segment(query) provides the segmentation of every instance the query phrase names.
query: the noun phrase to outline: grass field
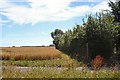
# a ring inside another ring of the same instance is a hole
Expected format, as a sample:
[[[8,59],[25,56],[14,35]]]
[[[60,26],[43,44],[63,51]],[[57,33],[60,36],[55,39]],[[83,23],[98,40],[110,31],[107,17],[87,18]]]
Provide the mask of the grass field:
[[[2,65],[5,66],[33,66],[31,67],[36,66],[36,67],[43,66],[41,67],[50,66],[48,67],[53,66],[51,67],[57,66],[61,66],[62,68],[62,66],[66,67],[70,65],[76,66],[80,66],[82,63],[77,62],[75,59],[72,59],[68,56],[57,50],[53,47],[14,47],[10,48],[3,48],[2,51],[2,55],[1,55],[3,62],[2,60]]]
[[[7,48],[2,48],[2,55],[0,55],[2,58],[2,60],[12,60],[10,59],[15,60],[45,60],[52,59],[61,58],[61,52],[57,50],[53,47],[5,47]]]
[[[6,48],[2,48],[2,54],[0,55],[2,58],[2,60],[0,61],[2,64],[2,77],[5,78],[120,78],[120,72],[119,70],[115,70],[113,71],[112,69],[104,70],[95,71],[93,70],[89,70],[89,69],[85,64],[74,59],[72,59],[67,55],[57,50],[53,47],[10,47],[12,48],[7,47]]]
[[[71,59],[70,57],[66,55],[61,53],[61,58],[54,59],[48,60],[16,60],[18,61],[12,60],[2,60],[2,66],[15,66],[30,67],[68,67],[72,66],[77,67],[81,66],[84,64],[81,62],[79,62],[74,59]]]
[[[111,70],[107,70],[103,71],[105,70],[95,71],[88,71],[86,70],[82,71],[75,68],[70,69],[66,68],[56,68],[58,67],[51,68],[47,67],[49,68],[26,68],[20,69],[22,68],[7,67],[7,68],[3,70],[3,77],[6,78],[120,78],[120,71],[118,71],[112,72]],[[114,80],[120,80],[118,79],[111,79]]]

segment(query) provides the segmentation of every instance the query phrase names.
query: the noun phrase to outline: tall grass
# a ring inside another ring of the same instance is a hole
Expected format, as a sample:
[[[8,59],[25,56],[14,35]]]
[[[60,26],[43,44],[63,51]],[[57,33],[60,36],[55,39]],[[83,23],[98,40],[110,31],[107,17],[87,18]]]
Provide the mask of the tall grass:
[[[68,56],[64,54],[61,54],[61,58],[48,60],[32,60],[34,61],[28,60],[24,60],[20,61],[22,60],[17,60],[17,61],[10,59],[12,60],[4,60],[1,62],[3,66],[20,66],[35,67],[78,67],[83,65],[83,63],[81,62],[76,61],[78,60],[72,59]],[[71,64],[72,62],[72,66]]]
[[[74,69],[62,68],[61,69],[57,68],[24,68],[26,69],[22,68],[22,69],[20,68],[8,67],[4,69],[3,72],[3,78],[114,78],[112,79],[114,80],[119,80],[120,76],[120,71],[115,71],[114,73],[110,70],[102,71],[102,70],[97,72],[95,71],[82,71]],[[117,79],[113,79],[115,78],[117,78]],[[106,80],[108,79],[104,79]]]
[[[61,52],[57,50],[53,47],[14,47],[10,48],[3,48],[2,50],[2,54],[0,56],[2,59],[3,60],[11,60],[9,59],[16,60],[47,60],[52,59],[61,58]]]

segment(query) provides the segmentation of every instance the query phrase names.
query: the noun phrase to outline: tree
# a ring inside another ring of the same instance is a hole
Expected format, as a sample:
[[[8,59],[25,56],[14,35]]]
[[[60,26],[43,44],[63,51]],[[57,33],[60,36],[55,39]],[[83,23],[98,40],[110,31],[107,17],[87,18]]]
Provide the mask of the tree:
[[[118,54],[119,52],[120,54],[120,1],[116,2],[115,3],[110,1],[109,3],[109,7],[110,6],[112,11],[110,12],[113,14],[114,18],[114,24],[115,24],[119,27],[116,28],[118,32],[115,37],[116,50]]]
[[[113,41],[114,33],[115,35],[114,28],[117,27],[112,24],[113,20],[114,20],[112,16],[110,16],[110,14],[102,12],[102,13],[97,14],[96,17],[91,17],[93,16],[89,15],[87,21],[85,25],[86,29],[86,35],[88,46],[89,53],[89,57],[93,59],[97,56],[95,55],[100,55],[104,57],[106,59],[110,57],[113,51]]]
[[[58,29],[57,29],[53,32],[51,32],[51,37],[54,39],[53,42],[55,45],[56,49],[59,49],[59,45],[58,47],[60,39],[63,35],[64,34],[62,30]]]
[[[81,57],[81,60],[84,55],[85,57],[85,50],[86,52],[85,47],[86,43],[85,32],[84,27],[79,25],[75,25],[77,26],[73,28],[73,39],[71,40],[70,49],[73,54],[71,55],[74,57],[78,57],[79,61]]]
[[[120,1],[113,3],[115,2],[110,1],[109,3],[109,7],[110,6],[112,11],[111,12],[114,16],[114,22],[120,22]]]
[[[83,54],[84,58],[86,55],[84,55],[85,53],[86,44],[88,44],[88,49],[86,49],[89,53],[89,57],[92,59],[96,57],[96,55],[100,55],[106,59],[110,58],[110,57],[113,52],[113,48],[114,50],[115,46],[120,46],[120,39],[120,32],[118,32],[118,30],[120,27],[120,25],[115,25],[120,23],[120,1],[117,3],[110,2],[109,5],[112,9],[112,13],[113,15],[108,11],[103,11],[100,13],[96,13],[96,17],[94,14],[94,18],[92,15],[88,15],[87,22],[83,21],[84,24],[82,26],[78,25],[77,25],[71,30],[69,30],[64,33],[61,30],[57,29],[53,32],[51,34],[52,38],[54,39],[53,42],[54,43],[56,48],[69,55],[72,57],[76,56],[76,54],[79,54],[81,57]],[[116,39],[116,35],[119,35],[119,38]],[[117,43],[118,41],[119,43]]]

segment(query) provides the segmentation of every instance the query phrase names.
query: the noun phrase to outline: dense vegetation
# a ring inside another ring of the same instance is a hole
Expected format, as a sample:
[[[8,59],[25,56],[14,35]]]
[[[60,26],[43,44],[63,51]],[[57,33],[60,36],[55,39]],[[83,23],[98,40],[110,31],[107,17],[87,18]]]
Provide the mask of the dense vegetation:
[[[115,42],[116,46],[116,52],[120,54],[120,1],[118,2],[112,3],[114,2],[109,2],[109,6],[110,6],[112,11],[111,12],[114,17],[114,19],[113,23],[119,26],[118,31],[118,35],[117,33],[115,37],[116,43]]]
[[[105,10],[100,13],[96,13],[96,15],[88,15],[87,20],[84,20],[83,18],[83,25],[77,25],[71,30],[69,30],[65,32],[61,31],[63,30],[57,29],[51,33],[52,38],[54,39],[53,42],[55,45],[56,49],[57,49],[71,56],[72,57],[79,59],[77,60],[91,59],[95,58],[98,55],[100,55],[106,59],[110,58],[111,54],[117,51],[113,50],[116,48],[116,45],[118,49],[120,43],[117,42],[119,42],[118,37],[116,37],[118,34],[118,30],[120,27],[119,23],[120,18],[119,14],[120,16],[119,10],[120,12],[120,0],[119,2],[112,3],[114,2],[109,2],[109,6],[110,6],[112,11]]]

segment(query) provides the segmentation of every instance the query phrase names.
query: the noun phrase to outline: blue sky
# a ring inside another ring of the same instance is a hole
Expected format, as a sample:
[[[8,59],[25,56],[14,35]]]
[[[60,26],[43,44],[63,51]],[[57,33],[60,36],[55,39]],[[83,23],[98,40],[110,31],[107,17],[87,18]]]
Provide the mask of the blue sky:
[[[97,12],[99,12],[104,9],[110,9],[107,4],[109,2],[106,0],[19,0],[21,1],[13,0],[0,0],[0,35],[1,37],[0,42],[0,46],[34,46],[47,45],[52,44],[53,39],[51,37],[50,33],[56,29],[60,29],[64,31],[70,29],[72,29],[75,25],[76,24],[82,24],[82,18],[85,18],[85,15],[90,14],[94,14]]]

